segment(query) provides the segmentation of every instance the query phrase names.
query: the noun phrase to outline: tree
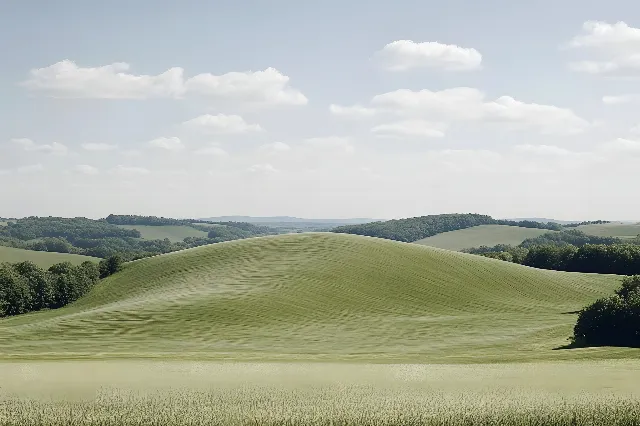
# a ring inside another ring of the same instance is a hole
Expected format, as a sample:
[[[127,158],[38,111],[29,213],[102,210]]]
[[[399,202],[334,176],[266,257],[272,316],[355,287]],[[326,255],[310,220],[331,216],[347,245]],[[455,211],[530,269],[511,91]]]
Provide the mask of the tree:
[[[31,304],[31,295],[28,283],[25,278],[19,275],[10,264],[4,263],[0,265],[0,316],[18,315],[29,311]]]
[[[47,308],[53,304],[54,298],[54,289],[53,289],[50,276],[41,268],[30,261],[24,261],[13,265],[13,267],[17,273],[27,280],[31,295],[31,305],[30,309],[35,311]]]
[[[101,261],[99,265],[100,278],[105,278],[109,276],[114,274],[122,269],[123,259],[118,255],[113,255],[108,258]]]

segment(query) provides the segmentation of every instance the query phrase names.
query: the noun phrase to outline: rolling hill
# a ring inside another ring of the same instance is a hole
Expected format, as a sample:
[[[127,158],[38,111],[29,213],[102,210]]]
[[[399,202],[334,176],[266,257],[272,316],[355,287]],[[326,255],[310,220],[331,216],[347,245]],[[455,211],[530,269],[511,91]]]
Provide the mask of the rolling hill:
[[[542,229],[527,228],[514,226],[500,225],[481,225],[473,227],[454,231],[446,232],[416,241],[415,243],[429,246],[458,251],[467,248],[486,246],[491,247],[500,244],[518,245],[528,238],[533,238],[553,231]]]
[[[640,223],[633,224],[618,222],[613,223],[582,225],[577,227],[577,229],[587,234],[592,235],[606,237],[608,236],[622,238],[634,238],[640,234]]]
[[[98,262],[100,259],[93,257],[73,254],[46,252],[19,249],[10,247],[0,246],[0,262],[8,262],[12,263],[26,261],[31,261],[43,268],[47,268],[54,264],[68,261],[75,265],[78,265],[85,261],[91,261]]]
[[[124,229],[135,229],[139,231],[143,239],[152,240],[163,239],[167,238],[173,242],[179,242],[184,240],[184,238],[191,237],[206,237],[208,233],[185,225],[164,225],[160,226],[142,225],[115,225]]]
[[[619,277],[538,270],[496,260],[424,246],[361,236],[327,233],[307,233],[253,238],[205,246],[131,262],[120,272],[102,281],[86,296],[70,306],[55,311],[39,312],[0,320],[0,358],[157,358],[257,360],[298,360],[408,362],[495,362],[589,358],[638,357],[640,351],[616,349],[552,350],[566,343],[576,317],[572,313],[599,297],[611,293],[619,284]]]

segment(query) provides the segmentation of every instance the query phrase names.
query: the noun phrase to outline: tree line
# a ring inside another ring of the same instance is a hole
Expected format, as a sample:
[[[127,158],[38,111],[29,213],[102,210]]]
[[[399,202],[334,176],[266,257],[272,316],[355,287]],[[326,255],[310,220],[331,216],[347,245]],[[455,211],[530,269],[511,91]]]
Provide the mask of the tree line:
[[[0,245],[29,250],[87,255],[104,259],[117,254],[127,261],[219,242],[277,233],[274,229],[242,222],[200,223],[193,223],[176,219],[158,218],[151,216],[119,216],[111,215],[105,219],[94,220],[85,218],[36,217],[24,218],[0,227]],[[138,230],[119,228],[116,224],[126,224],[132,224],[158,226],[185,224],[208,233],[206,237],[189,237],[180,242],[173,242],[167,239],[157,240],[142,240]]]
[[[403,219],[398,219],[361,224],[340,226],[333,229],[332,232],[354,234],[388,239],[405,242],[412,242],[441,233],[468,228],[481,225],[505,225],[539,229],[562,230],[562,225],[552,222],[545,223],[527,220],[519,221],[496,219],[486,215],[467,213],[465,214],[450,214],[432,215]]]
[[[0,263],[0,317],[17,315],[45,309],[57,309],[75,301],[88,292],[101,278],[105,278],[119,271],[122,266],[122,260],[117,255],[103,260],[98,264],[90,261],[86,261],[76,267],[68,262],[56,264],[45,270],[30,261],[15,263]]]

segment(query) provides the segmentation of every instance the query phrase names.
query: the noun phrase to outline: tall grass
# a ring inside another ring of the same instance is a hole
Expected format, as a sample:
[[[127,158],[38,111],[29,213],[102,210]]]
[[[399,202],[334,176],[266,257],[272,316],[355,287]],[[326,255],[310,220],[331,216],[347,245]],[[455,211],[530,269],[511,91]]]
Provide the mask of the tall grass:
[[[371,425],[379,426],[414,425],[534,425],[538,426],[583,425],[640,425],[640,402],[630,399],[585,395],[566,399],[527,393],[443,393],[405,389],[383,389],[367,386],[336,386],[304,389],[286,389],[274,387],[251,387],[205,391],[178,389],[147,394],[142,393],[103,389],[91,401],[48,401],[6,397],[0,400],[0,426],[61,425],[115,425],[253,425],[257,426],[278,425]]]

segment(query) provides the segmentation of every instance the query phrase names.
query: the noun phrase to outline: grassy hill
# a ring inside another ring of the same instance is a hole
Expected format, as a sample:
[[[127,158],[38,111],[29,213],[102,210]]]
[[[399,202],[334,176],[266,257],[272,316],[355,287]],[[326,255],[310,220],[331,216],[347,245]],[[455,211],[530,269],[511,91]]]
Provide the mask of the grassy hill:
[[[514,226],[500,225],[482,225],[473,227],[439,234],[423,239],[417,241],[414,243],[435,247],[451,250],[460,250],[467,248],[485,246],[491,247],[500,244],[518,245],[528,238],[533,238],[552,231],[543,229],[526,228]]]
[[[98,262],[100,259],[92,257],[80,255],[26,250],[9,247],[0,246],[0,262],[8,262],[12,263],[24,261],[31,261],[43,268],[47,268],[54,264],[68,261],[75,265],[80,264],[85,261],[93,261]]]
[[[264,360],[287,360],[453,362],[481,362],[587,358],[638,357],[640,351],[617,349],[552,350],[566,343],[576,317],[573,312],[603,295],[611,293],[619,284],[618,277],[537,270],[510,263],[440,249],[361,236],[326,233],[310,233],[253,238],[205,246],[131,262],[121,272],[101,282],[92,292],[67,308],[0,319],[0,358],[159,357],[202,359]]]
[[[163,239],[167,238],[173,242],[179,242],[184,240],[184,238],[191,237],[206,237],[208,233],[185,225],[165,225],[161,226],[139,225],[116,225],[119,227],[125,229],[135,229],[139,231],[143,239],[150,240]]]
[[[601,224],[581,225],[576,228],[587,234],[591,235],[607,237],[608,236],[622,238],[634,238],[640,234],[640,223],[636,224],[631,224],[625,223],[615,222],[613,223]]]

